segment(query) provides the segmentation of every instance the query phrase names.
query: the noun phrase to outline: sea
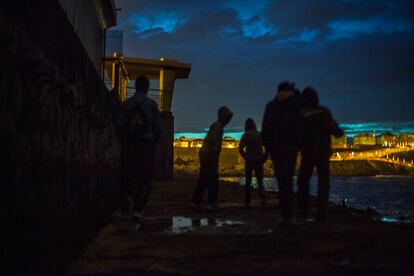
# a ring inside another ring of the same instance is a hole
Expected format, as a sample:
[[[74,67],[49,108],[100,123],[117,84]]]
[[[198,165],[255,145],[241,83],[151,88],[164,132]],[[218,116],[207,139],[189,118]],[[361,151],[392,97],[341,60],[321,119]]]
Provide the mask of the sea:
[[[390,222],[403,222],[414,223],[414,176],[385,176],[380,175],[369,177],[352,177],[332,176],[330,180],[330,201],[339,204],[344,204],[350,207],[365,210],[369,208],[374,210],[381,214],[383,220]],[[277,191],[278,187],[275,178],[271,177],[264,178],[265,189],[271,191]],[[244,185],[245,177],[226,177],[221,179],[223,180],[234,182]],[[311,182],[311,194],[316,196],[317,188],[317,177],[312,177]],[[255,185],[255,179],[253,179],[253,185]]]

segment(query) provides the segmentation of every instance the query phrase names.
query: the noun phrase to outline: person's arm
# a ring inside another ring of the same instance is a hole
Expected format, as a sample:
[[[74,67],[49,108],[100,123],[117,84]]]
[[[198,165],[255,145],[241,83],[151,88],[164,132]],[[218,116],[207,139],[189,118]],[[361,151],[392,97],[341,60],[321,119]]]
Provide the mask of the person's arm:
[[[329,130],[330,134],[337,138],[341,137],[344,133],[342,129],[340,128],[338,123],[337,122],[333,117],[330,111],[328,109],[327,111],[326,122],[328,130]]]
[[[298,144],[300,151],[301,149],[302,151],[305,140],[304,132],[305,120],[303,109],[298,112],[298,125],[297,123],[298,131],[298,140],[299,146]]]
[[[209,135],[210,140],[211,150],[216,153],[219,153],[221,149],[222,145],[222,139],[223,131],[220,123],[214,123],[211,128],[210,131],[210,137]]]
[[[269,151],[272,139],[271,130],[272,126],[271,125],[271,114],[269,104],[266,107],[262,123],[262,136],[263,144],[267,152]]]
[[[222,135],[223,133],[222,128],[220,123],[216,122],[211,125],[207,134],[204,141],[203,146],[205,152],[212,156],[218,156],[221,150]]]
[[[245,135],[244,133],[240,141],[238,150],[241,156],[245,159],[246,159],[246,151],[244,149],[246,145],[245,139]]]
[[[270,154],[269,153],[266,147],[264,146],[263,141],[263,137],[261,133],[259,135],[260,143],[259,143],[261,147],[263,155],[263,163],[266,162]]]

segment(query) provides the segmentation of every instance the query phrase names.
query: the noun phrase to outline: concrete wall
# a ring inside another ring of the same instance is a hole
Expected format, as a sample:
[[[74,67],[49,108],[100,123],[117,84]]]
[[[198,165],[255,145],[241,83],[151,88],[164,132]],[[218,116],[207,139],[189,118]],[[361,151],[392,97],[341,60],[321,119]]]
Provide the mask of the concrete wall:
[[[173,154],[173,150],[174,150],[173,146],[174,124],[174,118],[171,112],[161,112],[162,128],[162,133],[157,152],[156,165],[156,178],[163,180],[173,180],[173,161],[174,163]]]
[[[103,41],[104,31],[98,20],[96,9],[91,0],[58,0],[64,11],[67,18],[72,25],[76,34],[78,35],[83,46],[87,52],[99,73],[101,69],[103,54]]]
[[[81,247],[108,217],[111,211],[118,206],[120,178],[119,168],[120,158],[119,143],[111,122],[111,109],[116,108],[116,102],[107,91],[94,65],[57,0],[36,1],[6,1],[0,11],[0,58],[1,62],[0,81],[0,170],[1,217],[2,225],[0,230],[2,257],[7,259],[1,269],[6,275],[8,271],[33,274],[40,271],[44,274],[59,274],[70,261],[74,252]]]

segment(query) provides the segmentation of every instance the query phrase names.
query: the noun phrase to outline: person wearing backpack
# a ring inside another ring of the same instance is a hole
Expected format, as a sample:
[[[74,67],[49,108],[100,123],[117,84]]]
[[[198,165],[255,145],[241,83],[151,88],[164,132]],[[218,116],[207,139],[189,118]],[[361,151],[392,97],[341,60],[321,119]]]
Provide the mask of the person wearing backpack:
[[[251,190],[252,174],[254,170],[257,181],[258,189],[261,200],[261,206],[264,207],[267,205],[265,192],[263,184],[263,163],[267,160],[267,155],[264,150],[264,147],[261,133],[257,129],[256,125],[253,119],[248,118],[245,123],[245,133],[243,134],[239,144],[239,152],[241,156],[245,159],[245,207],[248,208],[250,207],[251,199]]]
[[[157,103],[152,99],[148,97],[149,81],[147,77],[143,76],[139,76],[135,82],[136,93],[123,103],[122,112],[122,153],[125,189],[129,192],[134,192],[133,197],[133,212],[132,216],[138,227],[142,217],[142,212],[147,204],[154,172],[156,152],[157,145],[161,135],[161,119],[159,109]]]

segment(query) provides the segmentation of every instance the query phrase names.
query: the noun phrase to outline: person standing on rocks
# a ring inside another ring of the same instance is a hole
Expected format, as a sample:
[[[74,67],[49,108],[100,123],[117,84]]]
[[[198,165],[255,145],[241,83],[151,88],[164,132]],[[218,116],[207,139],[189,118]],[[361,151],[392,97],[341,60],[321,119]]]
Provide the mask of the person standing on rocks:
[[[245,133],[243,134],[239,144],[239,152],[241,156],[245,159],[245,207],[249,209],[251,202],[251,189],[252,175],[254,170],[257,181],[258,188],[261,199],[261,204],[263,208],[267,205],[265,192],[263,184],[263,164],[267,158],[267,154],[265,154],[261,133],[257,129],[256,125],[253,119],[248,118],[245,123]]]
[[[142,212],[147,204],[154,172],[156,152],[157,145],[161,135],[161,122],[160,113],[156,102],[148,97],[149,83],[148,77],[141,76],[136,79],[135,83],[136,93],[123,104],[122,113],[122,152],[125,183],[125,189],[130,192],[134,192],[133,201],[133,212],[132,216],[138,227],[142,218]],[[124,208],[130,209],[124,206]]]
[[[205,190],[208,190],[208,205],[207,210],[212,211],[218,211],[219,209],[217,203],[219,188],[219,156],[221,151],[224,127],[229,123],[233,115],[229,108],[223,106],[218,111],[218,120],[212,124],[203,142],[203,144],[199,152],[200,166],[199,177],[192,196],[192,208],[197,211],[201,209],[200,204]]]
[[[302,129],[300,115],[301,110],[298,96],[296,95],[294,84],[286,81],[279,84],[276,97],[272,101],[267,104],[263,120],[262,134],[264,143],[266,150],[270,155],[273,162],[274,171],[279,187],[279,200],[282,216],[282,223],[287,225],[293,223],[293,179],[298,151],[301,138],[301,133]]]
[[[331,134],[338,138],[342,136],[343,132],[339,127],[337,123],[333,118],[331,113],[327,108],[320,106],[317,91],[311,87],[306,87],[303,91],[300,97],[302,106],[303,126],[304,138],[301,144],[301,153],[302,157],[298,179],[298,203],[301,217],[307,219],[309,211],[309,183],[315,167],[318,175],[317,208],[317,214],[316,218],[319,220],[325,220],[329,198],[329,179],[330,175],[329,160],[332,154],[331,147]]]

